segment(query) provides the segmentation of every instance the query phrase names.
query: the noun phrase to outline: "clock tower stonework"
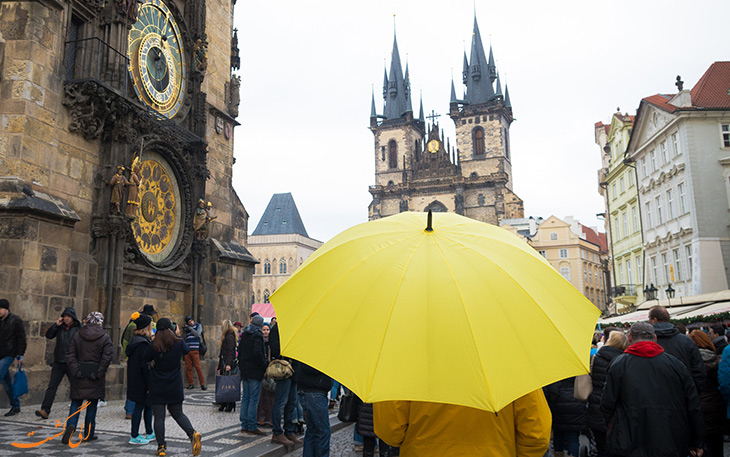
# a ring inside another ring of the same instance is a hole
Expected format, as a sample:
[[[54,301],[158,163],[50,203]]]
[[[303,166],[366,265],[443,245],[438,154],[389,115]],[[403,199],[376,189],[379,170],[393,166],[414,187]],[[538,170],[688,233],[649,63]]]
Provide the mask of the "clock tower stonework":
[[[374,95],[371,106],[370,128],[375,138],[375,185],[368,188],[373,198],[369,208],[369,220],[409,211],[442,211],[455,212],[471,218],[497,225],[501,219],[524,217],[523,202],[513,191],[509,129],[513,119],[508,90],[503,92],[491,49],[487,59],[475,17],[470,58],[464,55],[463,83],[466,87],[464,97],[458,99],[453,82],[448,113],[456,127],[456,145],[451,145],[440,130],[436,114],[424,117],[422,103],[417,118],[412,110],[409,69],[403,74],[395,38],[390,70],[384,77],[383,96],[385,101],[383,115],[376,114]]]
[[[12,311],[24,320],[29,343],[24,365],[34,374],[29,377],[31,402],[40,401],[48,376],[44,374],[56,343],[42,337],[66,306],[73,306],[81,318],[91,311],[101,311],[105,317],[104,326],[116,347],[115,360],[107,377],[109,399],[124,392],[125,368],[118,343],[131,314],[149,303],[163,316],[179,322],[187,314],[204,324],[209,343],[217,340],[221,319],[244,320],[250,313],[254,259],[246,248],[249,216],[232,186],[234,128],[238,125],[240,77],[233,73],[241,67],[236,33],[232,22],[235,0],[146,0],[142,1],[64,0],[37,0],[0,3],[0,253],[0,297],[9,299]],[[216,361],[207,364],[210,376]]]

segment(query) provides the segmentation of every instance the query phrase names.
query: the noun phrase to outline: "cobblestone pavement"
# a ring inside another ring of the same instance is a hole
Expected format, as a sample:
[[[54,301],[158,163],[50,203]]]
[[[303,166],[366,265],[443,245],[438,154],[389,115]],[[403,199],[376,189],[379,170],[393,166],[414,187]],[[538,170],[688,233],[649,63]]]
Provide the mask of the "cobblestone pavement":
[[[333,457],[361,457],[363,452],[355,452],[353,448],[354,444],[353,439],[353,434],[354,424],[351,424],[337,431],[332,433],[330,443],[330,455]],[[286,455],[286,457],[302,457],[302,449],[300,448]]]

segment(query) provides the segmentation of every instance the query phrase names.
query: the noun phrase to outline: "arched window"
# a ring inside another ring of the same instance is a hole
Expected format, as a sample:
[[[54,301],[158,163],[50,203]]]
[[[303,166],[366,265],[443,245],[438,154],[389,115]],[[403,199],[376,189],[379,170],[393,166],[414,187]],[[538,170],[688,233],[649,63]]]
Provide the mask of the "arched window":
[[[390,187],[394,186],[394,183],[391,179],[389,182],[388,180],[387,186]]]
[[[446,212],[448,211],[446,207],[442,203],[438,201],[435,201],[430,204],[424,209],[424,212],[428,212],[430,210],[433,212]]]
[[[389,168],[396,168],[398,167],[397,144],[395,140],[390,140],[388,144],[388,164]]]
[[[266,303],[269,303],[269,300],[270,294],[267,288],[265,291],[264,289],[264,296],[263,294],[264,301],[262,302]]]
[[[256,299],[255,294],[252,293],[251,300],[251,302],[252,304],[256,302],[255,299],[255,297]]]
[[[264,274],[271,274],[271,264],[268,258],[264,262]]]
[[[262,291],[258,290],[256,296],[256,297],[255,303],[260,303],[261,301],[261,292]]]
[[[478,204],[479,206],[483,206],[485,203],[485,198],[483,194],[479,194],[478,197]]]
[[[286,274],[287,272],[287,265],[285,259],[282,258],[280,261],[279,266],[279,273],[282,274]]]
[[[478,177],[478,176],[477,172],[472,172],[470,175],[470,177],[474,178],[477,177]]]
[[[475,127],[472,132],[473,138],[473,149],[474,155],[484,155],[485,153],[484,133],[484,129],[480,127]]]

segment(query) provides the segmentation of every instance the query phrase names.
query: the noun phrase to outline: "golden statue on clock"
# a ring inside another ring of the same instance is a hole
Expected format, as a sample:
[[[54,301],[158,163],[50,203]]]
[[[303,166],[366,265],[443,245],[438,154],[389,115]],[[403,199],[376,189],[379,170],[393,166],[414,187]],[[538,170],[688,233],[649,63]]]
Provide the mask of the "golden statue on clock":
[[[129,70],[136,93],[140,100],[167,118],[173,118],[179,111],[182,106],[185,92],[186,72],[185,52],[180,31],[172,13],[162,0],[148,0],[140,3],[137,22],[132,26],[128,36],[128,46]]]

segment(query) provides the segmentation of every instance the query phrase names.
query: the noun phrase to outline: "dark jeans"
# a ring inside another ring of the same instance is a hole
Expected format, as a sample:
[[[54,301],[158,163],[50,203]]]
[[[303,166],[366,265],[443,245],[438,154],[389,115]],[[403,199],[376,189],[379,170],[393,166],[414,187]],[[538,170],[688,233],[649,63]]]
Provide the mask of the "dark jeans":
[[[257,430],[256,416],[261,388],[261,380],[242,378],[242,396],[240,416],[241,429],[250,431]]]
[[[569,455],[577,457],[579,454],[579,431],[563,430],[553,430],[553,450],[556,452],[566,451]]]
[[[83,438],[86,439],[89,437],[94,436],[95,426],[95,419],[97,411],[98,399],[88,399],[86,400],[72,400],[71,403],[69,413],[69,417],[66,422],[66,427],[72,427],[76,428],[79,417],[84,410],[79,411],[79,410],[84,402],[88,401],[89,405],[85,407],[85,418],[84,423]]]
[[[15,359],[14,357],[5,357],[0,360],[0,379],[3,384],[6,393],[8,397],[11,408],[20,408],[19,398],[14,396],[12,386],[12,380],[11,376],[10,369]]]
[[[330,453],[330,435],[331,433],[329,420],[327,392],[312,392],[300,391],[299,396],[306,414],[307,426],[303,447],[303,457],[329,457]]]
[[[272,411],[273,435],[279,435],[284,434],[289,435],[295,432],[296,419],[297,385],[289,378],[287,379],[276,380],[276,387],[274,397],[274,402]],[[284,425],[282,430],[282,415],[283,413]]]
[[[49,383],[42,402],[41,409],[48,413],[50,413],[58,388],[63,379],[64,375],[71,381],[71,377],[67,363],[63,363],[53,362],[51,369],[51,373]]]
[[[183,412],[182,403],[170,404],[166,405],[162,404],[156,404],[152,405],[152,408],[154,416],[154,430],[158,445],[166,445],[165,438],[165,406],[179,426],[180,426],[190,439],[192,439],[195,431],[187,416]]]
[[[138,436],[139,428],[143,414],[144,413],[145,432],[147,436],[153,432],[152,421],[153,415],[151,406],[139,403],[135,403],[135,405],[131,420],[131,437],[134,438]]]

